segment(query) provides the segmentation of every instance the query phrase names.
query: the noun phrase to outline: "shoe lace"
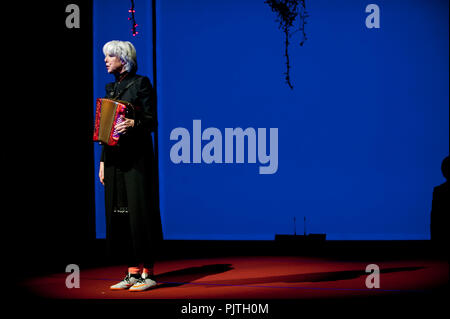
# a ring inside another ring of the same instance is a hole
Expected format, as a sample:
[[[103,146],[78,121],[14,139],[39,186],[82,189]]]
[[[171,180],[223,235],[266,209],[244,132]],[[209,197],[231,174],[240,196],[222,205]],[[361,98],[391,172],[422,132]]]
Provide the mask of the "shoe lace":
[[[127,284],[131,284],[130,280],[131,278],[130,274],[127,274],[124,279],[123,282],[124,280]]]
[[[147,279],[154,281],[156,280],[154,279],[150,276],[148,275],[144,275],[137,279],[137,283],[141,284],[143,283],[147,283],[146,280]]]
[[[130,279],[131,277],[128,273],[128,276],[127,274],[123,280],[124,281],[128,284],[130,283]]]

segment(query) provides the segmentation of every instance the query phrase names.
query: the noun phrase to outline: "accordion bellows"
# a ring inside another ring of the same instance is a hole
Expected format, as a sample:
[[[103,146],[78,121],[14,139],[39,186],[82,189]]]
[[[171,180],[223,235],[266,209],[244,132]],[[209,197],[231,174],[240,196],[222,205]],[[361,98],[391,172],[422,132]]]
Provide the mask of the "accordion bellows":
[[[114,128],[117,124],[121,123],[132,108],[130,104],[126,102],[103,98],[98,98],[96,101],[96,109],[95,124],[94,131],[93,140],[97,142],[101,142],[110,146],[114,146],[118,143],[120,135]]]

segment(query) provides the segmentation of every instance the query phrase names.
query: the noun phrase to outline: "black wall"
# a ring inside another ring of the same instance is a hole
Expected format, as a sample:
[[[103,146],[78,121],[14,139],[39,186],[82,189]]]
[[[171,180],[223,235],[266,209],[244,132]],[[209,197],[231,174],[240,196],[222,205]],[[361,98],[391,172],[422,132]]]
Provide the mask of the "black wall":
[[[20,120],[20,137],[13,141],[16,169],[13,180],[12,207],[14,234],[9,236],[13,243],[11,255],[27,274],[45,271],[63,271],[68,263],[80,264],[88,260],[95,237],[94,194],[92,135],[93,126],[92,59],[92,5],[90,1],[80,0],[70,1],[44,2],[28,4],[20,17],[25,24],[21,36],[16,39],[20,58],[18,67],[21,71],[15,81],[14,101],[21,106],[17,113]],[[67,29],[65,21],[68,15],[65,11],[67,4],[78,4],[80,11],[80,28]]]

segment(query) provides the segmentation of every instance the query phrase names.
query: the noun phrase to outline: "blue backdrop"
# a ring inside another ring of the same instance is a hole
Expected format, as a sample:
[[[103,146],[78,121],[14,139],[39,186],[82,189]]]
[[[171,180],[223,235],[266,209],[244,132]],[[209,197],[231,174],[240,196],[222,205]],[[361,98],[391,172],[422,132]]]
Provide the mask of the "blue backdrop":
[[[275,14],[263,0],[190,1],[166,0],[156,2],[160,185],[161,209],[165,239],[273,239],[276,233],[294,233],[293,218],[297,217],[297,233],[303,233],[303,216],[307,217],[307,233],[326,233],[328,239],[428,239],[431,202],[433,187],[444,182],[440,169],[441,162],[448,153],[449,129],[448,1],[401,0],[375,1],[380,9],[380,29],[369,29],[365,26],[367,1],[306,0],[307,17],[305,45],[300,47],[300,32],[291,37],[290,53],[292,90],[285,83],[284,33],[278,28]],[[139,36],[131,36],[127,1],[94,0],[94,97],[103,96],[105,83],[114,79],[105,71],[101,49],[104,43],[112,39],[129,40],[136,45],[140,73],[152,77],[151,1],[135,1]],[[243,163],[225,163],[225,128],[254,128],[257,141],[262,127],[267,129],[267,153],[274,141],[269,142],[269,128],[278,128],[278,166],[275,174],[259,174],[260,161],[252,164],[246,152],[251,142],[245,142],[245,159]],[[222,163],[195,163],[195,143],[205,147],[210,141],[194,138],[193,120],[201,120],[201,130],[215,128],[216,143],[222,135]],[[175,163],[169,154],[181,137],[169,138],[176,127],[190,134],[190,163]],[[96,176],[96,203],[97,237],[104,237],[104,209],[102,187]],[[96,145],[96,171],[98,171],[99,149]]]

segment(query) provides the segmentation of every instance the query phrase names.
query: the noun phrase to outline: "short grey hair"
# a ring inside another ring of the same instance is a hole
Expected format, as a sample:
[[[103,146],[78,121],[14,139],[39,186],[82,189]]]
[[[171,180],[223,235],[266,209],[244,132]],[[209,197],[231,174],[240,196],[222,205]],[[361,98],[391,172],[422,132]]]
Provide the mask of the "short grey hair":
[[[103,51],[104,55],[115,56],[119,58],[124,64],[124,69],[128,72],[137,71],[137,63],[136,52],[135,48],[131,42],[125,41],[114,40],[106,43],[103,47]]]

